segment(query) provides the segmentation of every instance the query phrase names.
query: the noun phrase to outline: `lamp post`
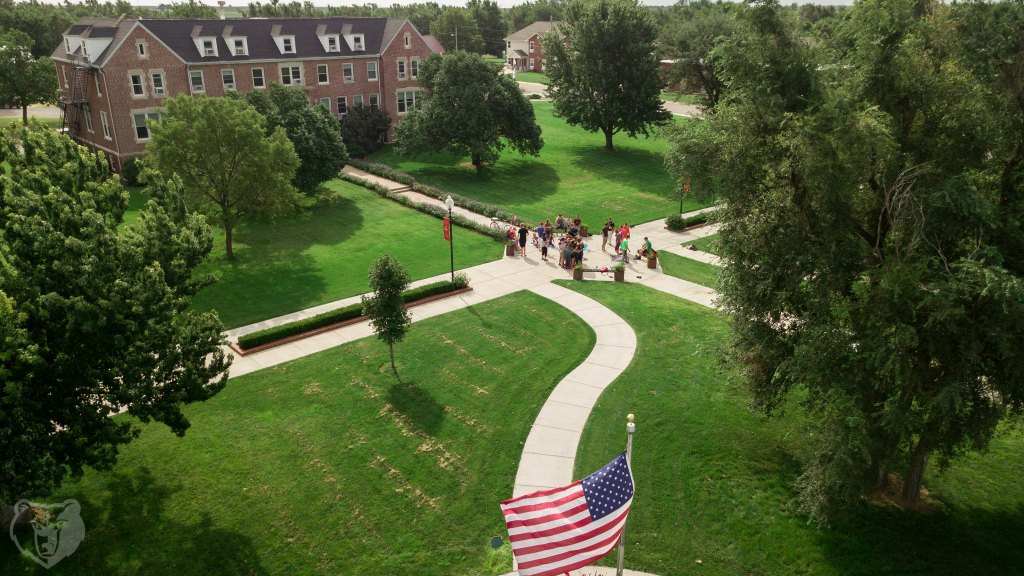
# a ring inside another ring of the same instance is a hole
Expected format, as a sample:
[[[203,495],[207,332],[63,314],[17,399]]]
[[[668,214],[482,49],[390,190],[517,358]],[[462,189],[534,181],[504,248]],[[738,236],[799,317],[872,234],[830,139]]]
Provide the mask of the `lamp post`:
[[[443,203],[447,207],[449,214],[449,236],[450,252],[451,274],[451,279],[454,283],[454,267],[453,244],[453,230],[454,226],[452,224],[452,210],[455,204],[454,200],[449,194]]]

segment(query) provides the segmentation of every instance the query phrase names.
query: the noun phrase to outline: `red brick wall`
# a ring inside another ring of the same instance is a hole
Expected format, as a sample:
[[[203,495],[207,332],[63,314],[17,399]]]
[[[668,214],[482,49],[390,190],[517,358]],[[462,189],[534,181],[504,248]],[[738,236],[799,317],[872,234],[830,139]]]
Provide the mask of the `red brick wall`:
[[[527,67],[536,72],[543,72],[543,62],[545,58],[540,35],[535,34],[528,40],[534,42],[534,51],[528,53]],[[534,60],[534,64],[532,68],[529,67],[529,61],[530,57]],[[527,44],[527,48],[529,48],[529,41]]]
[[[418,87],[418,80],[412,77],[410,61],[415,58],[421,63],[433,53],[410,23],[406,22],[389,45],[385,47],[381,55],[382,65],[381,83],[382,105],[391,117],[393,126],[388,135],[389,141],[393,135],[393,128],[405,115],[398,112],[397,91]],[[406,61],[406,79],[399,79],[397,62],[401,59]],[[410,46],[405,47],[405,34],[410,34]]]

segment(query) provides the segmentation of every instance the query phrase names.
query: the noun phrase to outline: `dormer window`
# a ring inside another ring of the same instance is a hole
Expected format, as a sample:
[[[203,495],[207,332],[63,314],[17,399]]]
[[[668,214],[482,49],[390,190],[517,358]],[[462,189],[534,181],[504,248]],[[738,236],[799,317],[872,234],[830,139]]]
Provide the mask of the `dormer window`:
[[[352,51],[365,51],[364,38],[364,34],[352,34],[350,35],[346,35],[346,40],[350,47]]]
[[[217,56],[216,46],[214,40],[210,39],[203,39],[202,42],[202,53],[204,57]]]
[[[68,54],[71,54],[70,41],[66,36],[64,40],[65,44],[65,49]]]
[[[233,54],[236,56],[243,56],[247,55],[247,44],[245,38],[235,38],[232,40]]]
[[[282,37],[281,39],[282,53],[295,53],[294,37]]]
[[[338,36],[327,36],[327,52],[338,52],[340,51],[339,47]]]

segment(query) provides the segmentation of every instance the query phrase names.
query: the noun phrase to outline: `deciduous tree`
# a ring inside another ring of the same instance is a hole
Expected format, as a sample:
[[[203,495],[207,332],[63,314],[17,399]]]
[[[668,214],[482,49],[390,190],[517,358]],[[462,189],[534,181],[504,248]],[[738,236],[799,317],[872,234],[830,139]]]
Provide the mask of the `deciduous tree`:
[[[133,420],[110,418],[123,410],[143,421],[165,422],[179,436],[190,426],[181,408],[186,404],[210,398],[225,385],[229,360],[221,350],[223,327],[215,314],[190,311],[190,299],[202,284],[192,280],[192,271],[211,249],[212,235],[203,218],[181,209],[181,182],[153,182],[149,190],[152,198],[136,223],[121,228],[129,194],[108,172],[106,160],[52,130],[40,128],[0,137],[0,439],[5,455],[0,465],[0,503],[49,492],[69,474],[79,476],[85,466],[108,468],[115,463],[119,447],[135,438],[140,430]]]
[[[465,8],[453,7],[445,7],[438,17],[430,23],[430,33],[435,36],[445,49],[450,52],[458,50],[479,53],[484,52],[484,43],[476,20],[471,12]]]
[[[730,36],[735,26],[734,3],[712,3],[707,0],[679,4],[673,9],[672,18],[662,27],[659,48],[664,56],[675,61],[668,73],[668,79],[673,82],[681,80],[684,89],[699,91],[707,109],[713,110],[721,98],[724,84],[717,71],[718,57],[714,52],[715,44]]]
[[[457,153],[470,155],[473,164],[479,172],[487,162],[495,162],[506,145],[524,154],[537,155],[543,144],[532,106],[513,79],[499,73],[499,67],[488,63],[479,55],[460,51],[442,56],[435,54],[422,64],[419,83],[423,88],[420,106],[408,114],[396,128],[396,148],[401,154],[412,155],[430,150],[448,149]]]
[[[548,60],[545,70],[550,80],[549,92],[554,103],[555,115],[590,132],[601,131],[605,137],[605,150],[613,150],[613,136],[623,130],[632,138],[639,134],[648,135],[652,127],[667,123],[672,116],[662,106],[660,98],[661,82],[655,48],[656,30],[647,9],[634,0],[573,0],[566,8],[565,20],[559,24],[557,32],[548,33],[542,41]]]
[[[267,135],[270,136],[277,127],[283,127],[301,163],[292,180],[294,187],[307,194],[311,194],[323,183],[335,177],[348,160],[348,154],[342,139],[339,123],[324,106],[311,103],[302,90],[272,82],[267,90],[252,90],[244,98],[267,118]]]
[[[364,157],[382,148],[391,122],[389,114],[378,106],[367,106],[360,104],[351,109],[341,125],[342,138],[348,150],[354,155]]]
[[[0,35],[0,106],[18,107],[22,109],[23,123],[28,124],[27,107],[38,103],[49,104],[57,104],[57,85],[54,65],[48,57],[32,57],[31,50],[32,40],[25,34],[15,29]]]
[[[374,296],[362,298],[364,314],[370,319],[370,325],[379,338],[388,345],[392,370],[398,375],[394,359],[394,344],[403,341],[411,322],[411,317],[402,298],[402,293],[408,288],[410,281],[408,275],[398,261],[386,253],[372,264],[369,274],[369,283]]]
[[[299,164],[299,159],[283,128],[266,133],[266,119],[249,104],[240,99],[197,97],[185,94],[167,99],[160,119],[152,123],[151,140],[144,155],[150,165],[166,176],[177,175],[184,181],[188,205],[205,213],[224,227],[227,259],[234,259],[232,244],[234,227],[243,219],[256,214],[274,215],[290,209],[298,202],[298,196],[290,183]]]
[[[669,165],[679,176],[684,170],[723,191],[721,250],[724,263],[721,302],[730,313],[735,335],[734,350],[758,408],[770,414],[781,408],[790,391],[800,390],[815,433],[799,484],[801,509],[818,520],[888,482],[892,471],[902,470],[903,498],[917,500],[927,463],[935,456],[941,466],[968,450],[985,448],[1005,416],[1024,407],[1024,284],[1013,244],[1003,241],[1017,217],[1024,180],[1024,121],[1020,105],[1006,106],[1000,79],[973,72],[964,64],[975,59],[975,70],[991,70],[1022,57],[1019,41],[985,54],[972,53],[957,35],[959,9],[926,0],[890,0],[856,4],[838,33],[844,39],[836,50],[819,50],[797,38],[775,1],[760,1],[742,11],[741,28],[721,49],[728,90],[715,116],[683,128],[673,138]]]

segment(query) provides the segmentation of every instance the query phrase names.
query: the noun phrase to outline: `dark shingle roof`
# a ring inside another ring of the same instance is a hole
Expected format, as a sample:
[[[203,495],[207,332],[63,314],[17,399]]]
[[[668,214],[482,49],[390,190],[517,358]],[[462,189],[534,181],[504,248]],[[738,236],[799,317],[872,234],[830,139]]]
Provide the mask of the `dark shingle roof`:
[[[118,28],[110,27],[103,27],[93,26],[89,32],[88,37],[93,38],[113,38]]]
[[[343,56],[377,54],[383,49],[382,43],[388,18],[298,18],[294,19],[142,19],[140,23],[188,63],[196,63],[229,61],[297,59],[326,56]],[[344,25],[350,25],[352,34],[363,34],[365,50],[352,52],[342,36],[339,40],[339,52],[328,53],[324,49],[316,33],[319,26],[326,26],[326,34],[340,34]],[[201,32],[198,36],[215,37],[218,48],[218,57],[203,57],[193,42],[193,30],[200,26]],[[226,26],[231,28],[230,36],[247,38],[248,56],[235,56],[222,35]],[[295,54],[281,54],[273,38],[271,30],[280,27],[279,35],[295,37]]]

